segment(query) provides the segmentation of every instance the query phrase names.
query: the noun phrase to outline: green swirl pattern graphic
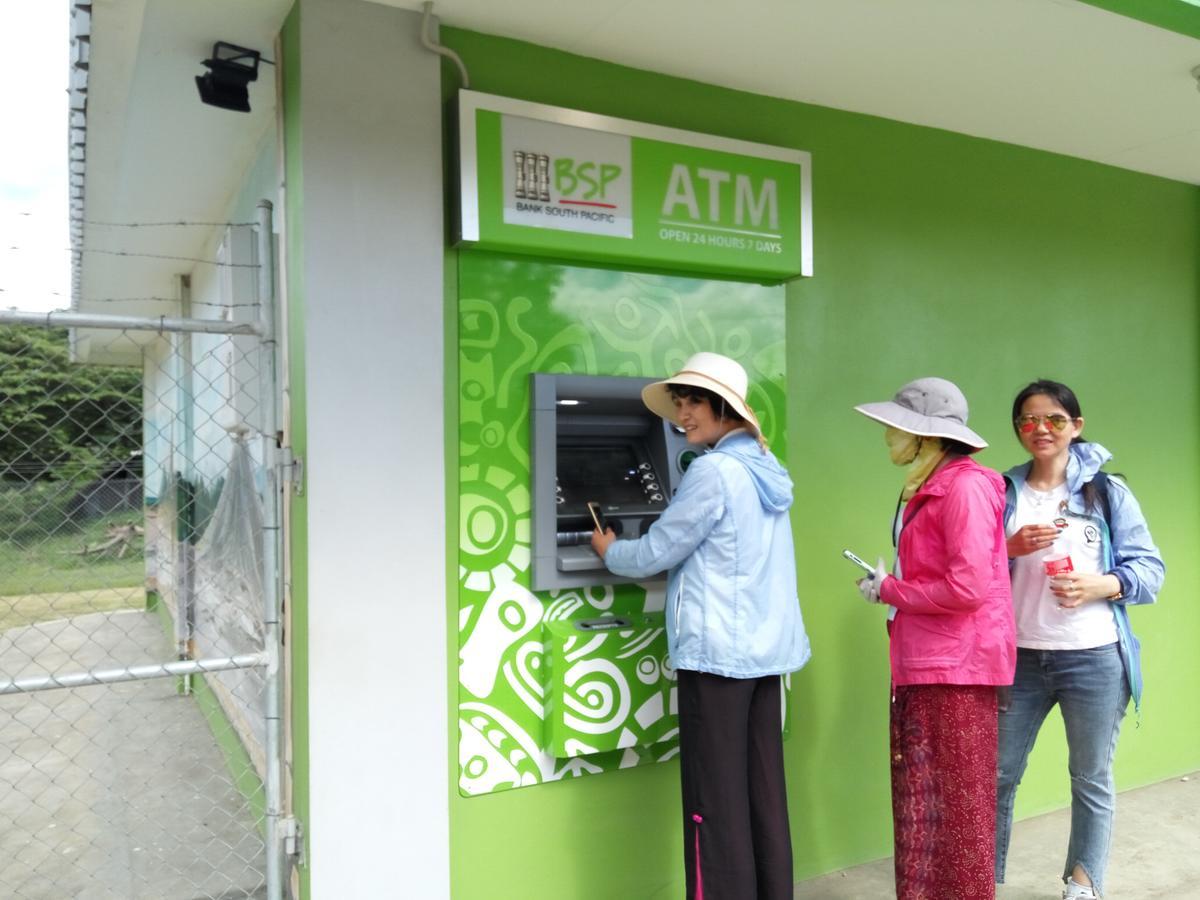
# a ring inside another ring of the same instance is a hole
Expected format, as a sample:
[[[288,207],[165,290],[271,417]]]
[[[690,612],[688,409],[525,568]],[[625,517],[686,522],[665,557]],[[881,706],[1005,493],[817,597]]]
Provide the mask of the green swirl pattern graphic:
[[[530,590],[531,531],[529,377],[532,372],[660,377],[679,369],[686,358],[700,350],[720,352],[740,361],[751,376],[750,400],[777,455],[784,453],[784,288],[622,272],[465,251],[459,254],[459,729],[460,793],[470,796],[667,760],[677,753],[673,679],[662,633],[663,584],[601,586],[535,593]],[[591,636],[571,634],[570,621],[608,613],[631,617],[635,628]]]

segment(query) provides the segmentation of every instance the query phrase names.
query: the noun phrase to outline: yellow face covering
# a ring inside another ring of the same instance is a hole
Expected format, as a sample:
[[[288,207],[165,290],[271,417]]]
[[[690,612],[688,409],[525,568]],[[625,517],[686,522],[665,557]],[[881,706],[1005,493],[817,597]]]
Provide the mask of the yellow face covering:
[[[946,452],[938,438],[925,438],[888,426],[885,431],[885,440],[889,449],[890,458],[895,465],[909,465],[901,498],[907,502],[917,492],[943,458]]]
[[[903,431],[892,426],[887,426],[885,430],[885,441],[889,449],[891,461],[896,465],[907,465],[915,459],[920,446],[920,438],[913,434]]]

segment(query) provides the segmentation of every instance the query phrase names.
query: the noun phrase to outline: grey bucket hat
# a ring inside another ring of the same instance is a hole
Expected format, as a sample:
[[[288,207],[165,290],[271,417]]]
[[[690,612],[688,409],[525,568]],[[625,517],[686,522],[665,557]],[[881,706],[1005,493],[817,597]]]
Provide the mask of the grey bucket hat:
[[[879,422],[918,436],[942,437],[959,441],[978,450],[989,446],[984,439],[967,427],[968,405],[965,397],[959,388],[950,381],[936,377],[925,377],[913,381],[903,386],[890,401],[863,404],[853,407],[860,413]]]

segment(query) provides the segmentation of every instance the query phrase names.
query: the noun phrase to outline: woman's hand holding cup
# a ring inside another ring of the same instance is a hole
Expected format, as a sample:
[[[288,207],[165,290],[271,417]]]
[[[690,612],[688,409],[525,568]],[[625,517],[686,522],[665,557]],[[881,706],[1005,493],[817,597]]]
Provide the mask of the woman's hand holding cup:
[[[1072,571],[1051,578],[1049,583],[1051,591],[1058,600],[1059,607],[1068,609],[1075,608],[1092,601],[1114,597],[1120,590],[1120,583],[1116,576],[1109,574],[1090,574]]]

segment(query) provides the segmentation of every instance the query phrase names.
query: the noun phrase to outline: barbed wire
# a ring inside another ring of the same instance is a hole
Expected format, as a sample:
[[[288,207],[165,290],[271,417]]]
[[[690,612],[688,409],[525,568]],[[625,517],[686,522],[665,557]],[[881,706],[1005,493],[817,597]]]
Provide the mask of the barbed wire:
[[[117,227],[130,228],[153,227],[254,227],[258,223],[250,222],[219,222],[185,221],[133,222],[108,222],[84,219],[82,224],[100,227]]]
[[[56,475],[87,475],[95,472],[95,464],[79,463],[66,463],[54,460],[44,462],[0,464],[0,474],[27,475],[39,475],[51,469]],[[123,451],[119,453],[120,448],[96,447],[88,447],[92,452],[102,455],[104,459],[96,461],[108,466],[118,463],[128,464],[132,462]],[[123,469],[132,469],[132,465],[123,465]]]
[[[259,263],[230,263],[200,258],[138,252],[110,250],[91,248],[83,248],[77,249],[71,248],[70,253],[88,253],[129,257],[147,258],[191,262],[215,266],[221,268],[244,268],[257,269],[261,267]]]
[[[149,296],[150,297],[96,298],[83,298],[79,301],[81,305],[109,303],[157,303],[180,304],[180,300],[174,298]],[[229,303],[193,300],[190,301],[190,305],[224,309],[256,308],[262,305],[259,301],[240,303]],[[43,296],[63,298],[65,294],[55,291],[45,292]],[[0,293],[12,293],[6,289],[0,286]]]
[[[220,268],[249,268],[254,269],[261,268],[259,263],[231,263],[202,258],[131,251],[114,250],[95,248],[69,248],[61,248],[60,252],[75,254],[87,253],[128,257],[146,258],[190,262],[214,266]],[[10,245],[6,250],[25,252],[39,252],[41,248],[25,248],[18,245]]]
[[[120,227],[124,228],[157,227],[256,227],[258,223],[254,222],[234,222],[181,220],[161,221],[129,222],[115,222],[87,219],[83,219],[81,224],[100,227]],[[30,218],[39,218],[41,214],[32,210],[17,210],[14,215]]]
[[[180,300],[164,297],[131,297],[127,298],[83,298],[79,301],[81,305],[108,303],[136,303],[149,302],[179,304]],[[229,309],[258,307],[262,304],[258,302],[234,303],[227,303],[191,300],[189,305]]]

